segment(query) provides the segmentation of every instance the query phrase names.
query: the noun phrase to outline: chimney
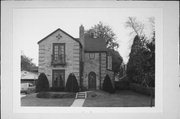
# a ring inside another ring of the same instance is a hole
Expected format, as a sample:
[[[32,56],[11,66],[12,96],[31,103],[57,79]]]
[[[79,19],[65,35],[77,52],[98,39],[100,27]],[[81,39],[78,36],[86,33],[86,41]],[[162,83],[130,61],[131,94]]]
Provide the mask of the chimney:
[[[84,49],[84,43],[85,45],[84,40],[84,26],[82,24],[79,28],[79,35],[80,41]]]

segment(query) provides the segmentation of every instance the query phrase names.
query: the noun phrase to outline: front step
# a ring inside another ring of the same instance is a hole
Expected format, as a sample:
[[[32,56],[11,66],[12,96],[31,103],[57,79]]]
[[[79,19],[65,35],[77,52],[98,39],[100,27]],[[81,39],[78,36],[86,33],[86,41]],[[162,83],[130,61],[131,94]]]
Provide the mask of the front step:
[[[80,92],[76,93],[76,99],[85,99],[87,96],[86,92]]]

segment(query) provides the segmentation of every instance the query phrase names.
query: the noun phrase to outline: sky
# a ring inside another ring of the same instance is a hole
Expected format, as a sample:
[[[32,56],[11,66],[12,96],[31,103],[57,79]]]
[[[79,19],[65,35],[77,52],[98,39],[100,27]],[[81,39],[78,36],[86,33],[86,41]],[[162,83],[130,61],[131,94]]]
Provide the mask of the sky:
[[[38,64],[38,46],[37,42],[39,41],[57,29],[60,28],[75,38],[79,38],[79,25],[83,25],[86,31],[89,29],[100,21],[104,24],[110,26],[116,35],[119,46],[118,51],[123,58],[125,64],[128,62],[130,50],[134,36],[132,33],[130,36],[131,29],[126,27],[125,28],[125,23],[128,19],[128,17],[136,17],[140,21],[144,23],[146,27],[147,35],[150,35],[150,27],[148,23],[148,17],[152,17],[156,14],[154,8],[146,8],[140,9],[134,8],[51,8],[47,9],[15,9],[13,12],[13,41],[18,41],[19,43],[20,52],[33,59],[33,63]]]

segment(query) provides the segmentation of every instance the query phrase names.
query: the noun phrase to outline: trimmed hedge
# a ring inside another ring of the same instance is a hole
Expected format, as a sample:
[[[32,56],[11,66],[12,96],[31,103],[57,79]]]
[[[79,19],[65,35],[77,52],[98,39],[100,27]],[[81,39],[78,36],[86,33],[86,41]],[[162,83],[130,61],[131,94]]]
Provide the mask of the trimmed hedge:
[[[75,98],[76,94],[74,93],[60,93],[46,92],[40,92],[35,96],[38,98]]]
[[[154,98],[155,94],[155,89],[151,87],[144,87],[138,84],[133,83],[132,82],[129,86],[130,89],[134,91],[142,94],[149,95],[150,96],[151,94]]]
[[[65,90],[65,88],[63,87],[51,87],[49,91],[54,92],[66,91]]]
[[[115,87],[114,89],[110,78],[108,75],[106,75],[103,83],[103,90],[110,93],[115,93]]]
[[[128,90],[129,88],[129,81],[123,80],[121,81],[115,81],[115,89],[118,90]]]
[[[38,78],[36,85],[36,92],[45,92],[49,90],[49,83],[47,78],[45,74],[43,73],[41,73]]]
[[[72,73],[70,73],[67,80],[66,85],[66,91],[69,92],[78,92],[79,90],[79,88],[77,80],[74,74]]]

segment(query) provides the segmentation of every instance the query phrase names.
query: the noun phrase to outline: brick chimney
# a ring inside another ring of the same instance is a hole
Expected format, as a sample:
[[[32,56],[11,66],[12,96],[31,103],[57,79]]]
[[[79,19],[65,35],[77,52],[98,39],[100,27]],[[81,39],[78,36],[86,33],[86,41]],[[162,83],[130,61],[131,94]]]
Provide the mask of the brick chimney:
[[[84,50],[84,44],[85,46],[84,39],[84,26],[82,24],[79,28],[79,35],[80,41],[83,47]]]

